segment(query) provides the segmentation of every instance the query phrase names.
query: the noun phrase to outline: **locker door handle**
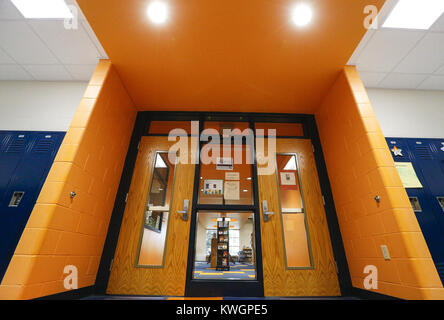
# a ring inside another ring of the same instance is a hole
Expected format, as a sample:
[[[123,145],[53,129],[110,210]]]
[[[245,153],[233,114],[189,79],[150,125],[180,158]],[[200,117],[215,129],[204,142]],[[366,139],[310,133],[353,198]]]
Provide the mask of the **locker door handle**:
[[[269,212],[268,209],[268,205],[267,200],[263,200],[262,202],[262,206],[263,218],[264,222],[270,221],[269,220],[269,216],[274,215],[274,212]]]
[[[190,200],[186,199],[184,201],[184,209],[182,210],[178,210],[177,213],[182,214],[182,220],[187,221],[188,219],[189,203],[189,201]]]

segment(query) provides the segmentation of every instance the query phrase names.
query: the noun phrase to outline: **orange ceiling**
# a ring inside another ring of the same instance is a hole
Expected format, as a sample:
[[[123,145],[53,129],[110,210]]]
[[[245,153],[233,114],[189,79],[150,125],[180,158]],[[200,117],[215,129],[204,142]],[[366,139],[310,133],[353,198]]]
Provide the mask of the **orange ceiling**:
[[[171,10],[169,22],[161,27],[150,23],[146,16],[147,0],[77,0],[80,6],[117,70],[134,101],[141,110],[233,111],[240,112],[270,112],[311,113],[346,63],[366,31],[363,26],[364,6],[372,4],[381,7],[385,0],[306,0],[314,9],[314,19],[309,27],[299,29],[293,26],[289,20],[290,7],[299,0],[168,0]]]

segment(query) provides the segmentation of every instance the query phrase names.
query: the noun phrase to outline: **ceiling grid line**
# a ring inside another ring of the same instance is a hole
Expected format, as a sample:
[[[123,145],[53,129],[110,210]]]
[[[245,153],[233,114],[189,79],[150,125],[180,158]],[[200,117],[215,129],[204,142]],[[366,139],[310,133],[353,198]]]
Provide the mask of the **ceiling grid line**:
[[[432,90],[444,90],[444,52],[442,43],[444,38],[444,14],[442,14],[428,30],[385,28],[369,29],[347,64],[356,66],[366,87],[371,88]],[[397,3],[397,0],[387,0],[379,15],[380,26],[382,26],[391,11]]]
[[[13,61],[14,61],[15,64],[1,64],[4,65],[8,65],[17,66],[31,78],[31,80],[36,80],[34,76],[23,67],[23,65],[19,64],[13,56],[11,55],[5,50],[0,46],[0,50],[9,58]]]
[[[427,33],[424,33],[416,42],[412,48],[399,60],[397,64],[395,64],[391,71],[387,73],[385,77],[379,82],[379,84],[384,82],[385,79],[391,74],[402,74],[404,73],[395,72],[395,71],[398,67],[417,47],[420,42],[426,37]],[[417,85],[416,88],[418,87]]]
[[[89,81],[97,64],[100,59],[107,59],[108,57],[83,14],[76,1],[72,0],[66,0],[66,4],[76,6],[78,10],[78,28],[74,30],[67,30],[63,28],[64,19],[26,19],[9,0],[0,0],[0,49],[0,80],[16,80],[59,81]],[[48,68],[43,67],[48,64]]]
[[[58,62],[66,72],[67,72],[71,79],[69,80],[73,80],[74,78],[71,74],[67,69],[66,67],[59,58],[53,51],[48,44],[36,31],[32,25],[31,26],[27,20],[26,23],[28,26],[36,36],[36,37],[40,39],[41,42],[45,45],[48,50]]]

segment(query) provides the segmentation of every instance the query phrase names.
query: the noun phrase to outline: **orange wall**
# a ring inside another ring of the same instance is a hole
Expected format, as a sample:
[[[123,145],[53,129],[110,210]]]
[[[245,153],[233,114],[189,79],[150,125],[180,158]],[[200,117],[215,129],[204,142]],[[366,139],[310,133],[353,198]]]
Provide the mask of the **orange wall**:
[[[86,90],[40,194],[0,287],[0,299],[27,299],[45,296],[65,291],[63,286],[64,270],[65,265],[76,265],[79,272],[79,288],[93,285],[99,264],[113,206],[137,111],[109,60],[102,60],[97,67]],[[74,191],[78,194],[74,199],[70,198],[70,191]]]
[[[316,112],[316,119],[319,129],[344,244],[354,287],[363,288],[364,265],[376,265],[379,273],[379,287],[377,292],[405,299],[444,299],[444,291],[423,236],[400,179],[364,87],[355,68],[347,66],[340,75]],[[383,259],[380,245],[387,245],[392,258],[389,262]],[[373,199],[377,194],[381,197],[380,205]]]

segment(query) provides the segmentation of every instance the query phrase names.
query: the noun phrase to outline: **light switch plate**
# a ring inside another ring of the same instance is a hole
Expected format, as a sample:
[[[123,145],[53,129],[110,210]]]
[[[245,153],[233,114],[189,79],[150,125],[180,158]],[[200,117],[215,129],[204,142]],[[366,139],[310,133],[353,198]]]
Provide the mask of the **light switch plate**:
[[[391,259],[389,251],[387,246],[385,245],[381,245],[381,248],[383,256],[385,260],[389,260]]]

